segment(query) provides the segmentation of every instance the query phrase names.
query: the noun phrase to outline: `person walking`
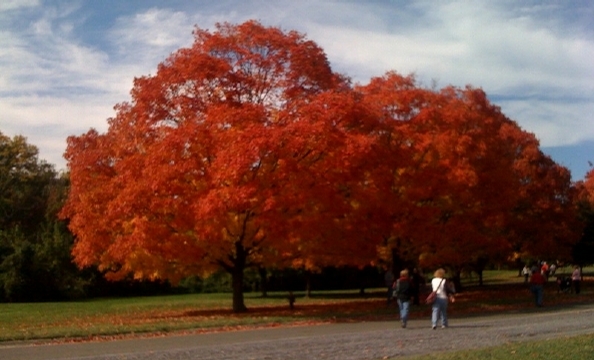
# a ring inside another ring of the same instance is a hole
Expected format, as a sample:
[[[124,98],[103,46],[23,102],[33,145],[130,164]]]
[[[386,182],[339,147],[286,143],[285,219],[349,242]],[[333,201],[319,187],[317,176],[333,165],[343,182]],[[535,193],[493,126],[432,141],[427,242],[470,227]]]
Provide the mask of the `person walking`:
[[[533,294],[536,307],[543,307],[544,284],[546,283],[546,279],[544,275],[539,271],[533,271],[530,278],[530,289]]]
[[[407,269],[400,271],[400,277],[396,280],[395,289],[396,298],[398,303],[399,308],[399,312],[401,323],[402,328],[406,328],[407,324],[409,311],[410,307],[411,291],[411,280],[409,277],[409,273]]]
[[[524,277],[524,282],[527,283],[528,283],[531,271],[527,263],[522,270],[522,274]]]
[[[434,276],[431,282],[432,291],[436,292],[436,298],[432,306],[432,329],[436,329],[439,318],[441,319],[442,328],[447,328],[448,326],[447,308],[449,299],[453,302],[455,301],[455,296],[448,291],[448,286],[445,276],[445,270],[441,268],[435,271]]]
[[[546,261],[543,261],[541,268],[541,273],[544,277],[546,282],[547,280],[548,282],[549,272],[549,267]]]
[[[576,265],[573,270],[571,278],[573,287],[576,294],[579,294],[581,290],[581,276],[582,278],[580,267]]]
[[[557,268],[557,267],[556,263],[552,263],[549,268],[549,276],[554,276],[556,272]]]

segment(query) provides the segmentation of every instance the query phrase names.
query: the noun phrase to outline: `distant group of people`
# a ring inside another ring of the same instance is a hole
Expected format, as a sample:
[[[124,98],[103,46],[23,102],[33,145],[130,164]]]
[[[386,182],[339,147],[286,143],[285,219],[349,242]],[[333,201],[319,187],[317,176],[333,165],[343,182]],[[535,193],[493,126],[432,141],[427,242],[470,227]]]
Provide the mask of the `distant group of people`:
[[[536,263],[530,268],[527,263],[522,270],[522,274],[525,278],[525,282],[528,282],[530,275],[535,272],[540,272],[545,278],[548,282],[549,277],[555,275],[557,268],[557,264],[553,263],[549,265],[546,261],[542,261],[540,264]]]
[[[406,328],[411,304],[416,305],[420,304],[421,289],[425,286],[425,280],[419,270],[415,268],[410,273],[408,269],[401,270],[397,279],[390,268],[386,273],[385,278],[387,289],[387,304],[389,305],[393,298],[397,301],[402,329]],[[436,329],[441,319],[441,328],[448,328],[447,306],[449,302],[455,302],[455,288],[453,283],[446,278],[445,270],[441,268],[436,270],[430,284],[435,297],[431,304],[432,308],[431,323],[432,329]],[[522,271],[526,283],[529,283],[536,307],[543,307],[544,287],[550,276],[554,276],[558,268],[556,264],[548,265],[545,261],[531,266],[526,265]],[[570,277],[571,281],[570,285],[575,293],[579,294],[581,290],[582,273],[580,266],[574,266]]]
[[[535,306],[539,307],[543,306],[544,286],[548,281],[549,277],[555,275],[558,266],[554,263],[549,266],[545,260],[542,263],[533,265],[530,269],[527,263],[521,272],[525,278],[525,282],[530,283],[530,290],[534,297]],[[581,286],[582,274],[579,266],[574,266],[572,273],[570,277],[569,288],[573,287],[573,291],[577,294],[579,294],[581,290]],[[565,286],[564,278],[558,276],[557,281],[559,287]]]
[[[389,287],[388,304],[392,298],[395,298],[398,304],[401,324],[402,328],[406,328],[411,301],[415,306],[420,304],[421,289],[425,284],[425,280],[421,273],[415,267],[411,275],[407,269],[401,270],[398,279],[394,279]],[[445,270],[441,268],[435,271],[433,279],[431,281],[431,288],[435,295],[435,299],[432,304],[432,318],[431,316],[432,329],[436,329],[441,318],[441,328],[447,328],[448,324],[447,310],[448,302],[450,301],[454,302],[455,289],[452,283],[445,278]],[[386,285],[390,278],[389,271],[386,274]]]

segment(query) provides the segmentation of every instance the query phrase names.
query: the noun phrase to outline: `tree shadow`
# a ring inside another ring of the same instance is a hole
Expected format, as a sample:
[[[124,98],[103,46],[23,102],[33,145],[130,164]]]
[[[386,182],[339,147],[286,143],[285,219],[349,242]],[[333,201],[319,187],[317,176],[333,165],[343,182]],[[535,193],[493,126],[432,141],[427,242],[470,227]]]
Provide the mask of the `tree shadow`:
[[[396,320],[398,311],[395,305],[386,306],[385,291],[371,291],[361,295],[355,292],[341,292],[331,291],[312,293],[311,298],[321,302],[308,303],[304,301],[305,293],[295,293],[297,300],[292,310],[289,305],[288,294],[274,293],[267,298],[287,299],[286,303],[258,306],[250,306],[246,313],[234,313],[228,308],[190,310],[168,315],[168,317],[187,318],[226,318],[262,320],[268,318],[273,322],[287,323],[304,321],[325,322],[391,321]],[[493,284],[468,288],[461,294],[457,295],[457,301],[449,307],[448,311],[453,318],[464,318],[498,316],[505,314],[523,314],[555,312],[564,309],[575,309],[592,304],[591,295],[556,294],[556,285],[552,280],[545,288],[545,307],[537,307],[533,305],[533,298],[528,285],[523,283]],[[429,318],[432,310],[429,305],[422,304],[417,306],[411,306],[411,318]],[[336,301],[342,299],[346,300],[344,302]],[[323,300],[330,300],[326,304]]]
[[[367,316],[369,312],[380,308],[367,300],[351,301],[343,303],[309,304],[295,304],[292,310],[288,303],[284,305],[258,306],[249,307],[247,312],[241,313],[234,313],[229,309],[201,309],[186,311],[176,315],[168,315],[168,317],[212,317],[223,316],[246,317],[288,317],[297,319],[302,318],[315,318],[329,320],[345,319],[352,315],[356,318],[363,316]]]
[[[361,293],[350,291],[345,290],[344,292],[338,291],[315,291],[310,294],[309,298],[316,299],[326,299],[330,300],[343,299],[347,300],[354,299],[363,299],[386,298],[386,290],[378,290],[374,289],[372,290],[366,290],[365,292]],[[288,297],[288,293],[278,293],[274,292],[276,293],[266,295],[266,298],[273,299],[285,299]],[[305,291],[293,291],[294,296],[297,298],[307,298]]]

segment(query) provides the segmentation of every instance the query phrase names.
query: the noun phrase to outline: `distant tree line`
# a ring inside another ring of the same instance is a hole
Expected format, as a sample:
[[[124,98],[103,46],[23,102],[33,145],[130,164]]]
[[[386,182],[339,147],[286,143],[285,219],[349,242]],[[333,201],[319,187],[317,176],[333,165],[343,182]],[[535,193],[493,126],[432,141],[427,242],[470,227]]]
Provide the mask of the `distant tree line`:
[[[69,186],[67,177],[56,172],[52,165],[38,159],[38,150],[34,145],[28,144],[23,136],[16,136],[12,139],[0,133],[0,298],[9,301],[23,301],[57,299],[77,297],[84,292],[85,281],[78,269],[73,263],[70,252],[73,238],[65,223],[57,218],[57,213],[63,205]]]

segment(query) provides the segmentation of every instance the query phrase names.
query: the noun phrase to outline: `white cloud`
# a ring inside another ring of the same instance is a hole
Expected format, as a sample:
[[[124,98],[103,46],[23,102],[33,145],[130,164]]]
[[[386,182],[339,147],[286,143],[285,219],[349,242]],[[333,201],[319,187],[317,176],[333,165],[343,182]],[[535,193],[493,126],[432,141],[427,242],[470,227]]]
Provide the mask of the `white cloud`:
[[[71,35],[74,24],[64,17],[73,12],[73,7],[61,9],[46,9],[38,14],[30,15],[33,19],[28,26],[10,28],[0,33],[0,97],[0,106],[3,110],[0,131],[10,136],[20,134],[26,136],[30,143],[40,148],[41,157],[54,164],[60,169],[66,166],[62,158],[67,136],[84,132],[91,127],[106,129],[105,119],[113,113],[112,107],[115,103],[114,93],[126,94],[130,87],[131,79],[124,85],[118,77],[110,76],[107,71],[110,67],[108,56],[101,50],[82,44]]]
[[[517,121],[526,130],[534,133],[540,141],[542,146],[551,147],[571,145],[580,143],[590,139],[594,139],[594,127],[589,117],[594,111],[594,103],[583,101],[576,102],[572,101],[555,100],[554,98],[544,99],[532,99],[507,99],[497,103],[507,116]]]
[[[5,31],[0,39],[2,46],[0,62],[5,74],[0,85],[0,92],[27,94],[62,92],[83,87],[96,89],[97,85],[96,79],[101,83],[101,73],[107,66],[108,60],[105,54],[101,51],[80,43],[69,35],[74,25],[67,20],[63,19],[63,14],[70,14],[73,9],[66,9],[61,12],[46,10],[27,27]]]
[[[238,23],[250,19],[260,20],[265,24],[303,32],[325,50],[334,68],[365,84],[371,76],[381,76],[388,70],[395,70],[403,74],[414,72],[423,83],[438,82],[438,86],[471,84],[483,88],[508,116],[516,120],[527,130],[535,133],[544,146],[567,145],[594,138],[594,124],[587,118],[594,110],[594,38],[589,17],[584,15],[577,24],[560,17],[566,10],[549,4],[481,1],[417,1],[413,2],[379,1],[370,2],[305,0],[301,1],[227,1],[187,4],[182,8],[168,3],[153,8],[120,14],[105,10],[110,17],[104,28],[96,29],[99,43],[85,42],[78,32],[93,10],[91,2],[67,2],[60,6],[40,7],[38,1],[0,1],[0,106],[3,110],[0,130],[8,135],[22,134],[42,149],[42,157],[62,168],[65,161],[61,158],[67,135],[79,135],[92,127],[105,131],[107,118],[113,115],[112,105],[126,100],[134,77],[155,73],[157,65],[178,48],[191,45],[194,26],[211,29],[216,22]],[[82,16],[77,10],[85,6],[90,7]],[[587,6],[584,14],[592,14],[593,6]]]
[[[31,7],[35,7],[40,5],[40,1],[38,0],[3,0],[0,4],[0,12],[5,11],[13,10],[21,8]]]
[[[182,12],[178,12],[153,8],[145,12],[129,17],[124,17],[117,19],[115,28],[110,31],[110,35],[112,42],[118,46],[120,53],[127,55],[132,55],[133,51],[129,51],[139,48],[150,49],[154,52],[165,51],[171,49],[175,49],[191,38],[192,23],[187,14]]]
[[[17,134],[21,134],[27,137],[29,143],[40,148],[40,157],[53,164],[59,169],[65,169],[65,162],[62,156],[65,150],[67,137],[73,135],[79,135],[87,131],[92,127],[102,132],[107,130],[106,119],[114,115],[113,109],[106,105],[106,98],[96,97],[89,95],[69,98],[65,97],[43,97],[32,95],[17,97],[0,97],[0,106],[3,110],[3,118],[9,121],[3,122],[0,130],[6,135],[12,136]]]
[[[330,59],[358,81],[365,83],[372,76],[378,76],[391,69],[404,74],[415,73],[423,83],[429,84],[436,79],[440,87],[450,84],[458,86],[469,84],[483,88],[491,98],[517,98],[517,100],[498,103],[506,114],[518,121],[524,129],[536,133],[545,147],[572,144],[594,136],[594,125],[584,116],[593,110],[594,86],[594,39],[551,25],[535,15],[544,9],[525,8],[514,12],[489,2],[475,2],[470,5],[466,2],[432,2],[419,5],[415,11],[420,11],[416,26],[402,19],[402,14],[385,5],[383,15],[367,16],[368,25],[360,23],[355,27],[343,20],[349,18],[343,14],[340,21],[327,25],[323,23],[307,23],[308,34],[326,50]],[[359,6],[353,5],[349,11],[362,11]]]
[[[81,134],[93,127],[104,132],[107,128],[107,119],[114,115],[113,106],[117,103],[128,100],[133,78],[154,72],[158,63],[179,47],[191,45],[193,26],[189,17],[183,13],[152,9],[144,13],[118,19],[113,28],[106,32],[106,37],[119,52],[115,54],[108,53],[108,49],[102,49],[82,43],[73,34],[77,26],[65,16],[72,12],[72,8],[59,10],[47,9],[24,29],[0,32],[0,84],[0,106],[3,110],[0,131],[10,136],[18,134],[24,134],[30,143],[40,147],[42,157],[60,169],[66,168],[62,157],[68,136]]]

